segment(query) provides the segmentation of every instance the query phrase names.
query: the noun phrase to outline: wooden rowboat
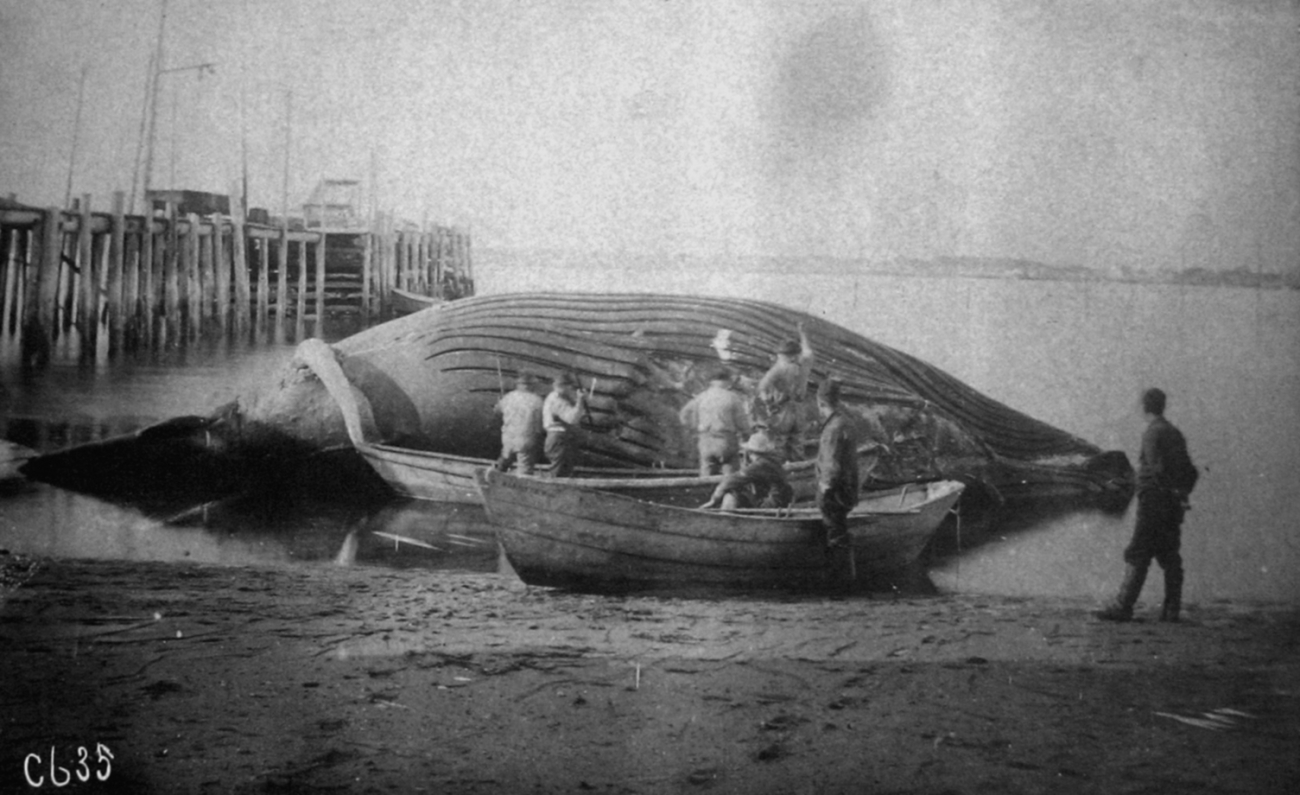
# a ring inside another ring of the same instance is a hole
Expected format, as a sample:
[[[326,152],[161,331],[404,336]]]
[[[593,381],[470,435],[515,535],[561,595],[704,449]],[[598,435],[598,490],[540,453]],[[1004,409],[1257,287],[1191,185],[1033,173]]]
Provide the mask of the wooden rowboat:
[[[813,590],[841,584],[824,548],[824,528],[816,509],[710,511],[663,505],[586,487],[582,482],[520,477],[484,468],[475,474],[488,517],[494,525],[507,559],[521,579],[528,584],[598,591],[641,589],[683,591],[699,589],[758,589]],[[857,588],[882,587],[911,568],[945,516],[953,509],[965,486],[958,481],[937,481],[866,494],[849,518]]]
[[[369,441],[362,406],[368,401],[364,394],[347,380],[330,346],[318,339],[309,339],[300,344],[296,355],[310,367],[339,406],[352,446],[393,491],[402,496],[439,502],[481,504],[482,500],[475,481],[475,472],[495,463],[489,459],[443,453]],[[696,470],[648,468],[643,469],[579,467],[576,473],[586,487],[611,491],[644,500],[693,507],[707,501],[723,476],[701,477]],[[812,461],[788,463],[787,473],[797,499],[810,497],[815,487]]]
[[[482,499],[475,482],[475,472],[495,464],[491,460],[440,453],[362,441],[352,442],[357,451],[394,492],[409,498],[443,502],[481,504]],[[628,495],[642,500],[674,505],[695,507],[708,500],[723,476],[700,477],[695,470],[665,469],[647,469],[639,470],[578,467],[574,476],[586,487]],[[811,497],[814,488],[813,461],[802,461],[787,465],[787,473],[797,498]],[[539,476],[545,476],[548,467],[538,467]]]
[[[410,314],[442,303],[443,299],[419,294],[393,287],[390,291],[390,300],[394,313],[398,315]]]

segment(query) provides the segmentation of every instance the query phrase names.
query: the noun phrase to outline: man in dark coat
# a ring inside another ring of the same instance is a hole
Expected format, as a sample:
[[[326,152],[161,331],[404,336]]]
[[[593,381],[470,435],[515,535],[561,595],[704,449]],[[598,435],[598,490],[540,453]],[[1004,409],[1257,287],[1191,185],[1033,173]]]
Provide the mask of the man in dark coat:
[[[827,531],[827,548],[831,550],[849,545],[847,517],[858,501],[861,481],[858,458],[859,432],[852,419],[844,411],[840,402],[840,382],[828,378],[819,388],[817,395],[818,411],[823,420],[816,463],[817,485],[816,499]]]
[[[1133,537],[1124,554],[1126,573],[1118,595],[1112,603],[1095,615],[1101,619],[1111,621],[1131,621],[1134,606],[1141,592],[1152,558],[1163,568],[1165,591],[1160,621],[1179,621],[1184,572],[1180,553],[1181,525],[1188,503],[1188,497],[1196,483],[1198,472],[1191,461],[1183,434],[1163,416],[1166,403],[1165,392],[1152,387],[1142,394],[1142,405],[1148,424],[1143,436],[1137,478],[1137,517]]]

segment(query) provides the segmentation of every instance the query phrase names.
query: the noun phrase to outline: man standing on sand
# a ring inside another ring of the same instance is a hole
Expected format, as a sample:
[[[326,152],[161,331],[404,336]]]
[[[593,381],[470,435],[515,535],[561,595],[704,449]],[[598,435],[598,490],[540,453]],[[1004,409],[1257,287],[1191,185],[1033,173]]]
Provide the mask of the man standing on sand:
[[[542,454],[544,434],[542,418],[544,401],[542,397],[533,391],[537,381],[536,377],[530,373],[520,371],[516,380],[515,389],[503,396],[496,405],[495,412],[502,417],[502,451],[496,465],[497,470],[508,471],[512,463],[517,463],[518,472],[523,475],[531,475]]]
[[[1181,524],[1199,473],[1191,461],[1183,434],[1163,416],[1167,397],[1161,389],[1151,388],[1142,393],[1141,403],[1148,424],[1143,436],[1137,478],[1137,515],[1133,538],[1123,554],[1127,566],[1124,579],[1115,601],[1095,615],[1106,621],[1130,621],[1153,557],[1160,564],[1164,574],[1164,599],[1160,620],[1174,622],[1179,620],[1184,572],[1180,552]]]
[[[553,388],[544,401],[542,411],[542,421],[546,433],[545,453],[552,466],[551,474],[555,477],[569,477],[575,468],[578,451],[577,427],[586,409],[585,399],[580,391],[577,377],[569,372],[564,372],[555,380]]]
[[[834,379],[828,379],[820,385],[817,395],[817,406],[819,414],[823,420],[816,463],[817,486],[816,501],[822,514],[827,534],[826,541],[827,549],[831,551],[850,545],[846,517],[858,502],[861,482],[858,459],[859,433],[853,421],[842,409],[840,397],[840,382]]]
[[[801,321],[797,327],[801,341],[786,340],[777,351],[777,360],[760,380],[757,389],[757,398],[767,419],[757,424],[765,424],[771,437],[788,462],[803,459],[802,438],[802,403],[807,395],[807,383],[815,356]]]
[[[740,453],[740,440],[749,432],[749,420],[743,398],[730,388],[732,377],[729,370],[720,367],[710,375],[710,385],[686,404],[679,413],[679,418],[686,427],[698,434],[699,470],[701,477],[735,472],[738,468]]]

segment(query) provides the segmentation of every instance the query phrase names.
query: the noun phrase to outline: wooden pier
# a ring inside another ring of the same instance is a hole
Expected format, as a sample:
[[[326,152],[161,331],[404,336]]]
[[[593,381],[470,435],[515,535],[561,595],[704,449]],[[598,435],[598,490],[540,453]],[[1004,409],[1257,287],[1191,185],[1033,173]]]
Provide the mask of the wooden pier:
[[[246,222],[240,210],[231,215],[177,214],[174,205],[149,217],[124,214],[124,195],[118,191],[105,211],[94,210],[91,195],[83,196],[75,209],[37,208],[0,200],[0,338],[19,341],[23,365],[38,366],[48,361],[52,345],[64,335],[75,334],[83,356],[184,344],[215,335],[262,339],[271,330],[292,324],[295,339],[308,335],[304,323],[318,324],[329,314],[358,313],[364,323],[389,317],[393,287],[448,300],[473,293],[470,235],[449,226],[417,227],[382,216],[367,228],[303,228]]]

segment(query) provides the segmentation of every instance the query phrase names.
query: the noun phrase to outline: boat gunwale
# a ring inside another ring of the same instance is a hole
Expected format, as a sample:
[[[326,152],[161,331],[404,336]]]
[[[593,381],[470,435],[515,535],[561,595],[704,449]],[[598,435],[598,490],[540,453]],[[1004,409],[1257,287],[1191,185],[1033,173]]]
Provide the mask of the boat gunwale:
[[[757,523],[760,528],[788,532],[790,525],[805,525],[810,522],[822,523],[819,509],[795,509],[801,512],[792,516],[789,509],[754,509],[763,513],[755,514],[687,507],[644,500],[634,496],[592,487],[578,478],[558,483],[552,479],[524,477],[485,468],[475,472],[475,481],[486,506],[485,486],[509,491],[558,492],[575,489],[596,497],[604,505],[639,505],[643,507],[640,517],[692,517],[705,520],[707,524],[726,526],[730,529],[736,526]],[[924,515],[925,507],[947,499],[955,493],[958,499],[965,486],[959,481],[935,481],[943,487],[941,492],[929,497],[912,510],[875,510],[859,504],[849,514],[850,529],[879,523],[883,517],[913,516]],[[654,526],[653,532],[681,536],[690,534],[668,531]],[[640,525],[616,525],[610,521],[601,523],[630,529],[644,527]],[[585,517],[565,512],[567,518],[581,519]],[[506,479],[503,486],[488,481]],[[512,500],[510,504],[524,507],[520,501]],[[550,505],[547,512],[556,513],[557,509]]]

